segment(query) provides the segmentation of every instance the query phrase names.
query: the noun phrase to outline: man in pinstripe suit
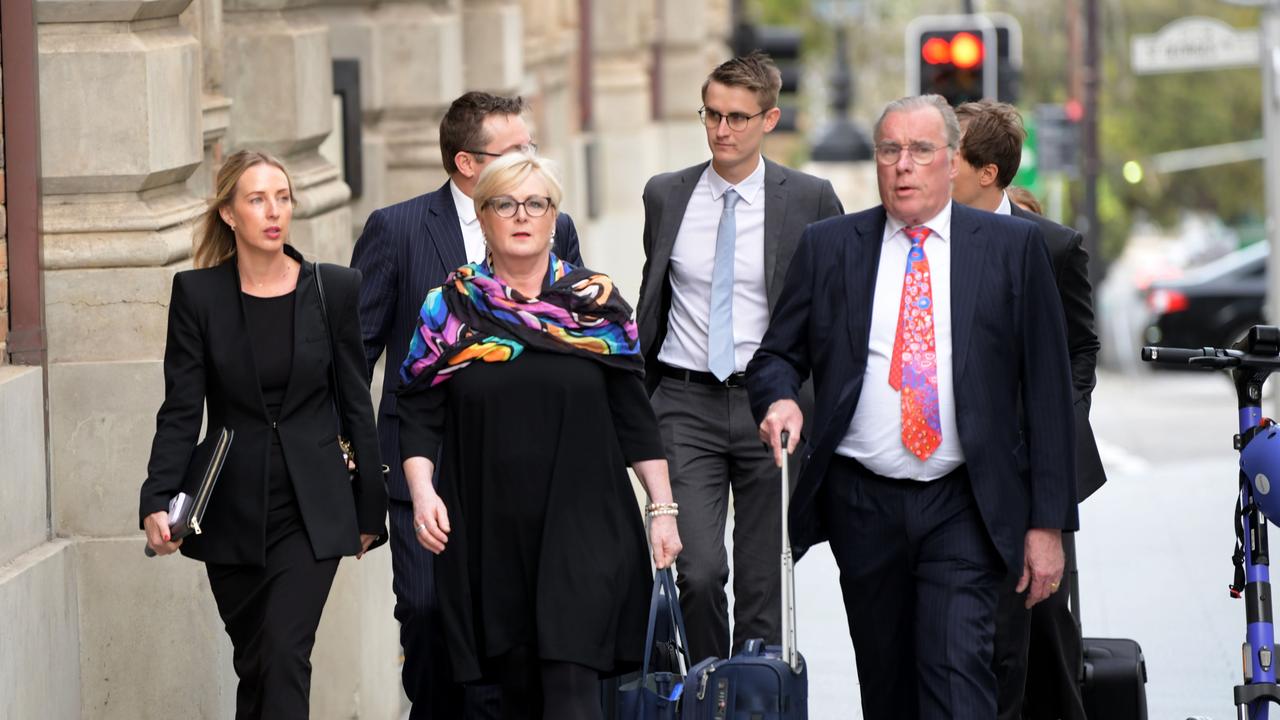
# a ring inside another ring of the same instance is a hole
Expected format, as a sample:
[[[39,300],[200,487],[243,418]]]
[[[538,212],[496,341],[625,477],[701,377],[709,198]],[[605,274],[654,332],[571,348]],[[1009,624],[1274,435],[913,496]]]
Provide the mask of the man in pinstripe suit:
[[[869,720],[994,720],[997,710],[997,679],[991,667],[998,597],[1004,577],[1016,573],[1032,606],[1057,589],[1063,573],[1062,531],[1077,528],[1074,480],[1074,422],[1065,326],[1042,231],[1030,221],[983,212],[950,201],[959,126],[950,105],[936,94],[890,102],[873,130],[881,206],[812,224],[804,232],[767,331],[747,370],[747,386],[762,438],[780,455],[795,450],[802,420],[811,428],[790,507],[792,543],[799,551],[827,539],[837,563],[861,688],[864,716]],[[804,418],[796,401],[801,381],[812,375],[816,402],[813,418]],[[782,430],[790,431],[790,445],[780,448]]]
[[[459,266],[485,259],[484,241],[470,196],[481,171],[489,161],[511,151],[535,149],[522,116],[523,100],[470,91],[454,101],[440,124],[441,159],[450,179],[437,190],[371,213],[355,247],[350,265],[365,274],[360,293],[360,313],[370,377],[385,349],[387,357],[378,422],[381,450],[392,469],[388,480],[396,619],[401,623],[401,644],[404,650],[403,687],[412,704],[411,720],[454,720],[461,717],[497,717],[497,689],[485,685],[463,689],[453,681],[439,625],[431,554],[419,544],[415,534],[412,502],[399,461],[399,438],[395,394],[398,368],[407,351],[421,304],[429,290],[443,284],[448,274]],[[557,256],[581,265],[576,229],[568,214],[559,212],[553,239]]]

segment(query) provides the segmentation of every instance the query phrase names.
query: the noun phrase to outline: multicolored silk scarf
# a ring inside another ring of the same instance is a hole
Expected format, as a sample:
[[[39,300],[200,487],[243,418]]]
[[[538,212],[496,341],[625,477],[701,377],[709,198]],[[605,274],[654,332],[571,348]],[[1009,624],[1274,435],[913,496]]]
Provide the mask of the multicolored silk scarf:
[[[443,285],[430,291],[424,301],[408,353],[399,371],[405,391],[423,389],[442,383],[473,362],[508,362],[519,356],[526,347],[584,357],[642,375],[643,367],[632,309],[617,292],[608,276],[571,265],[551,254],[548,277],[541,295],[529,299],[494,276],[486,263],[464,265],[452,273]]]

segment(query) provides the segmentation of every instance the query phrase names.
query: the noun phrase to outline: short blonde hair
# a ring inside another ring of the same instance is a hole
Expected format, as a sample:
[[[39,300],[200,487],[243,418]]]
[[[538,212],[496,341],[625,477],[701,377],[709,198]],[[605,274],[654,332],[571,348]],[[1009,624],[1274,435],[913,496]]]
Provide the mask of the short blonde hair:
[[[477,215],[481,214],[489,201],[496,197],[508,193],[524,182],[526,178],[535,173],[541,177],[547,186],[547,192],[552,204],[558,213],[562,197],[562,187],[550,161],[525,152],[514,152],[505,155],[487,164],[481,173],[472,194]]]

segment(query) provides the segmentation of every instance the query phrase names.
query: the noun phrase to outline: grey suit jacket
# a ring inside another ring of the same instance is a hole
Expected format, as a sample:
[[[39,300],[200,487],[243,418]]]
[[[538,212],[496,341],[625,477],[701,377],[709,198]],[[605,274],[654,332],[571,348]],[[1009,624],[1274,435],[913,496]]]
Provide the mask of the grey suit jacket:
[[[671,301],[671,287],[668,273],[672,251],[690,199],[698,180],[709,165],[708,161],[678,171],[657,175],[650,179],[643,192],[645,215],[643,242],[646,257],[637,309],[640,341],[646,369],[646,386],[652,395],[660,377],[657,354],[666,335]],[[765,158],[765,190],[764,265],[768,307],[771,313],[778,301],[790,263],[804,229],[809,224],[844,212],[830,182],[775,163]]]

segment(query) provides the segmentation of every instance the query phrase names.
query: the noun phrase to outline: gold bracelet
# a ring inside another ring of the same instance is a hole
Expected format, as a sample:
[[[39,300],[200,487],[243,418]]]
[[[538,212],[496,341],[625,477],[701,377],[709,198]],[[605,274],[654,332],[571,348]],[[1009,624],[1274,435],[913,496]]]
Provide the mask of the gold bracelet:
[[[647,510],[646,514],[648,518],[652,518],[660,516],[679,516],[679,511],[677,507],[663,507],[652,510]]]
[[[655,503],[651,502],[644,507],[645,512],[651,514],[656,511],[663,510],[678,510],[679,506],[678,503],[673,502],[667,503]]]

